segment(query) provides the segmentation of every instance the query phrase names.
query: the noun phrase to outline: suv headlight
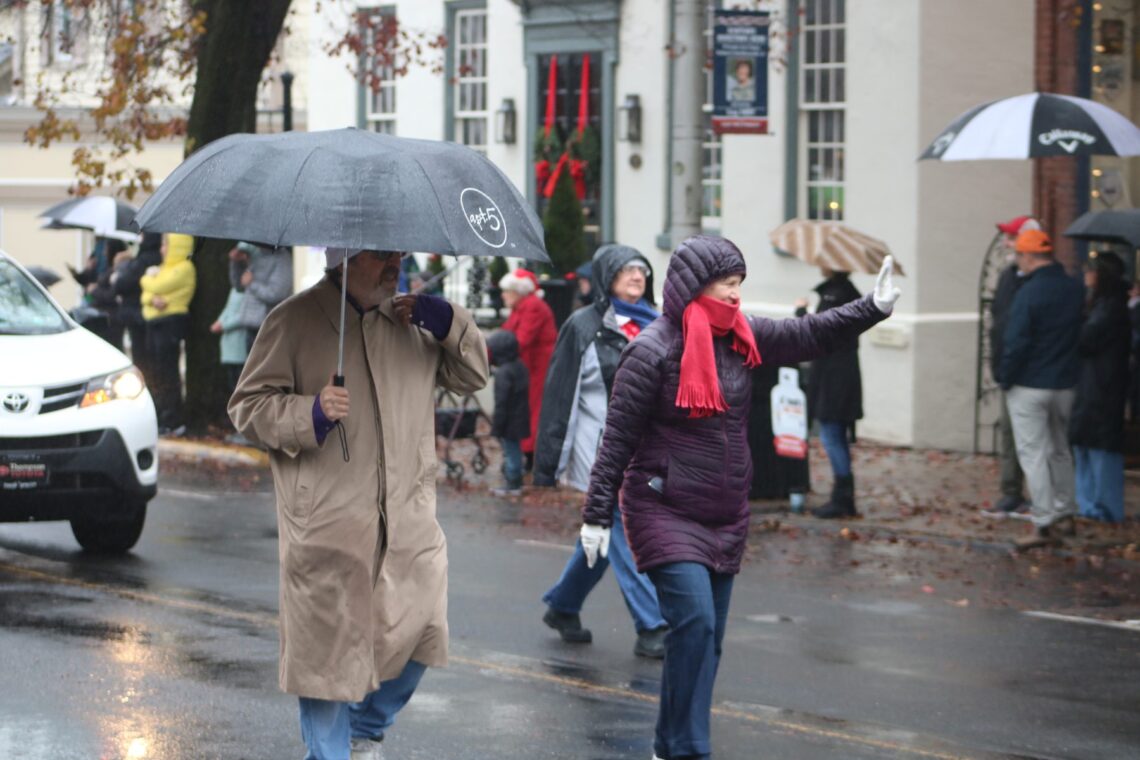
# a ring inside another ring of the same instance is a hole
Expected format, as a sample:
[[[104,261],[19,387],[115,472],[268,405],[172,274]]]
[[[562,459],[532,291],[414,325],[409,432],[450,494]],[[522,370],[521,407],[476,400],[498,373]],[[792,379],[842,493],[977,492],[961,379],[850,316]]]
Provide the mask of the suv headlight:
[[[134,399],[141,395],[145,388],[145,381],[140,371],[136,367],[132,366],[127,369],[91,380],[87,385],[84,395],[79,405],[80,409],[119,399]]]

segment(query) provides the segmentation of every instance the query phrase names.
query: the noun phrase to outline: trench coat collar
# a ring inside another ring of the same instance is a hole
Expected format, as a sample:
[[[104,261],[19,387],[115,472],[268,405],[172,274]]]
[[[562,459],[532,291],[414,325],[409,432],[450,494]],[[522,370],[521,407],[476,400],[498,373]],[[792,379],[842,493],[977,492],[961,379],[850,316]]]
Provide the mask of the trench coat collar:
[[[339,319],[340,297],[339,286],[326,277],[313,286],[314,293],[321,309],[335,331],[339,332]],[[377,307],[377,311],[393,324],[398,324],[394,311],[394,297],[383,300]],[[349,311],[346,307],[346,317]]]

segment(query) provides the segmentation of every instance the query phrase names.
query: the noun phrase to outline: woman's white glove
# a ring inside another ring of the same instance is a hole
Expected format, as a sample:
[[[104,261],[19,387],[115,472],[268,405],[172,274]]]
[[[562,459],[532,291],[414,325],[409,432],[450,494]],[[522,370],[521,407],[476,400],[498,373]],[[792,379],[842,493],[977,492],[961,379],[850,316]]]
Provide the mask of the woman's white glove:
[[[901,290],[893,284],[893,256],[886,256],[877,278],[873,293],[873,301],[876,307],[883,313],[889,315],[892,311],[895,303],[901,295]]]
[[[593,568],[599,556],[603,558],[607,558],[610,539],[611,529],[606,527],[584,523],[580,532],[580,539],[586,558],[588,568]]]

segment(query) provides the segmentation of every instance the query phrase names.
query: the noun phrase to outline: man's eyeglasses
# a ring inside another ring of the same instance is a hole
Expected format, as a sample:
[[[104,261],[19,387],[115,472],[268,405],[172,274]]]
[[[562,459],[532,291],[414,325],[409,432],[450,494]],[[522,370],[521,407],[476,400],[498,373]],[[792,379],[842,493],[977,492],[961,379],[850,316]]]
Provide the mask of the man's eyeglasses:
[[[620,274],[631,274],[637,272],[641,273],[644,277],[648,278],[650,274],[650,271],[648,267],[642,264],[636,263],[631,263],[623,266],[619,271]]]

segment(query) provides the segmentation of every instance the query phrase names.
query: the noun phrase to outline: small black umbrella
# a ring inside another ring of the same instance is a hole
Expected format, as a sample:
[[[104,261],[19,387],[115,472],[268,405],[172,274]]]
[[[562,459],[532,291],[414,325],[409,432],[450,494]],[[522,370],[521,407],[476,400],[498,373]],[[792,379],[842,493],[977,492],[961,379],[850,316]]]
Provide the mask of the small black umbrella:
[[[47,267],[36,265],[27,267],[28,274],[30,274],[46,288],[49,288],[60,281],[62,277]]]
[[[456,143],[403,138],[355,129],[232,136],[205,145],[176,168],[139,211],[133,222],[144,232],[174,232],[207,237],[252,241],[275,247],[299,245],[354,249],[426,252],[457,255],[506,256],[548,263],[542,226],[533,209],[504,174],[483,155]],[[343,374],[343,320],[346,277],[342,277],[340,346],[337,371],[338,381]]]
[[[1081,240],[1123,243],[1135,248],[1140,248],[1140,209],[1090,211],[1084,214],[1072,223],[1064,232],[1066,236]]]

